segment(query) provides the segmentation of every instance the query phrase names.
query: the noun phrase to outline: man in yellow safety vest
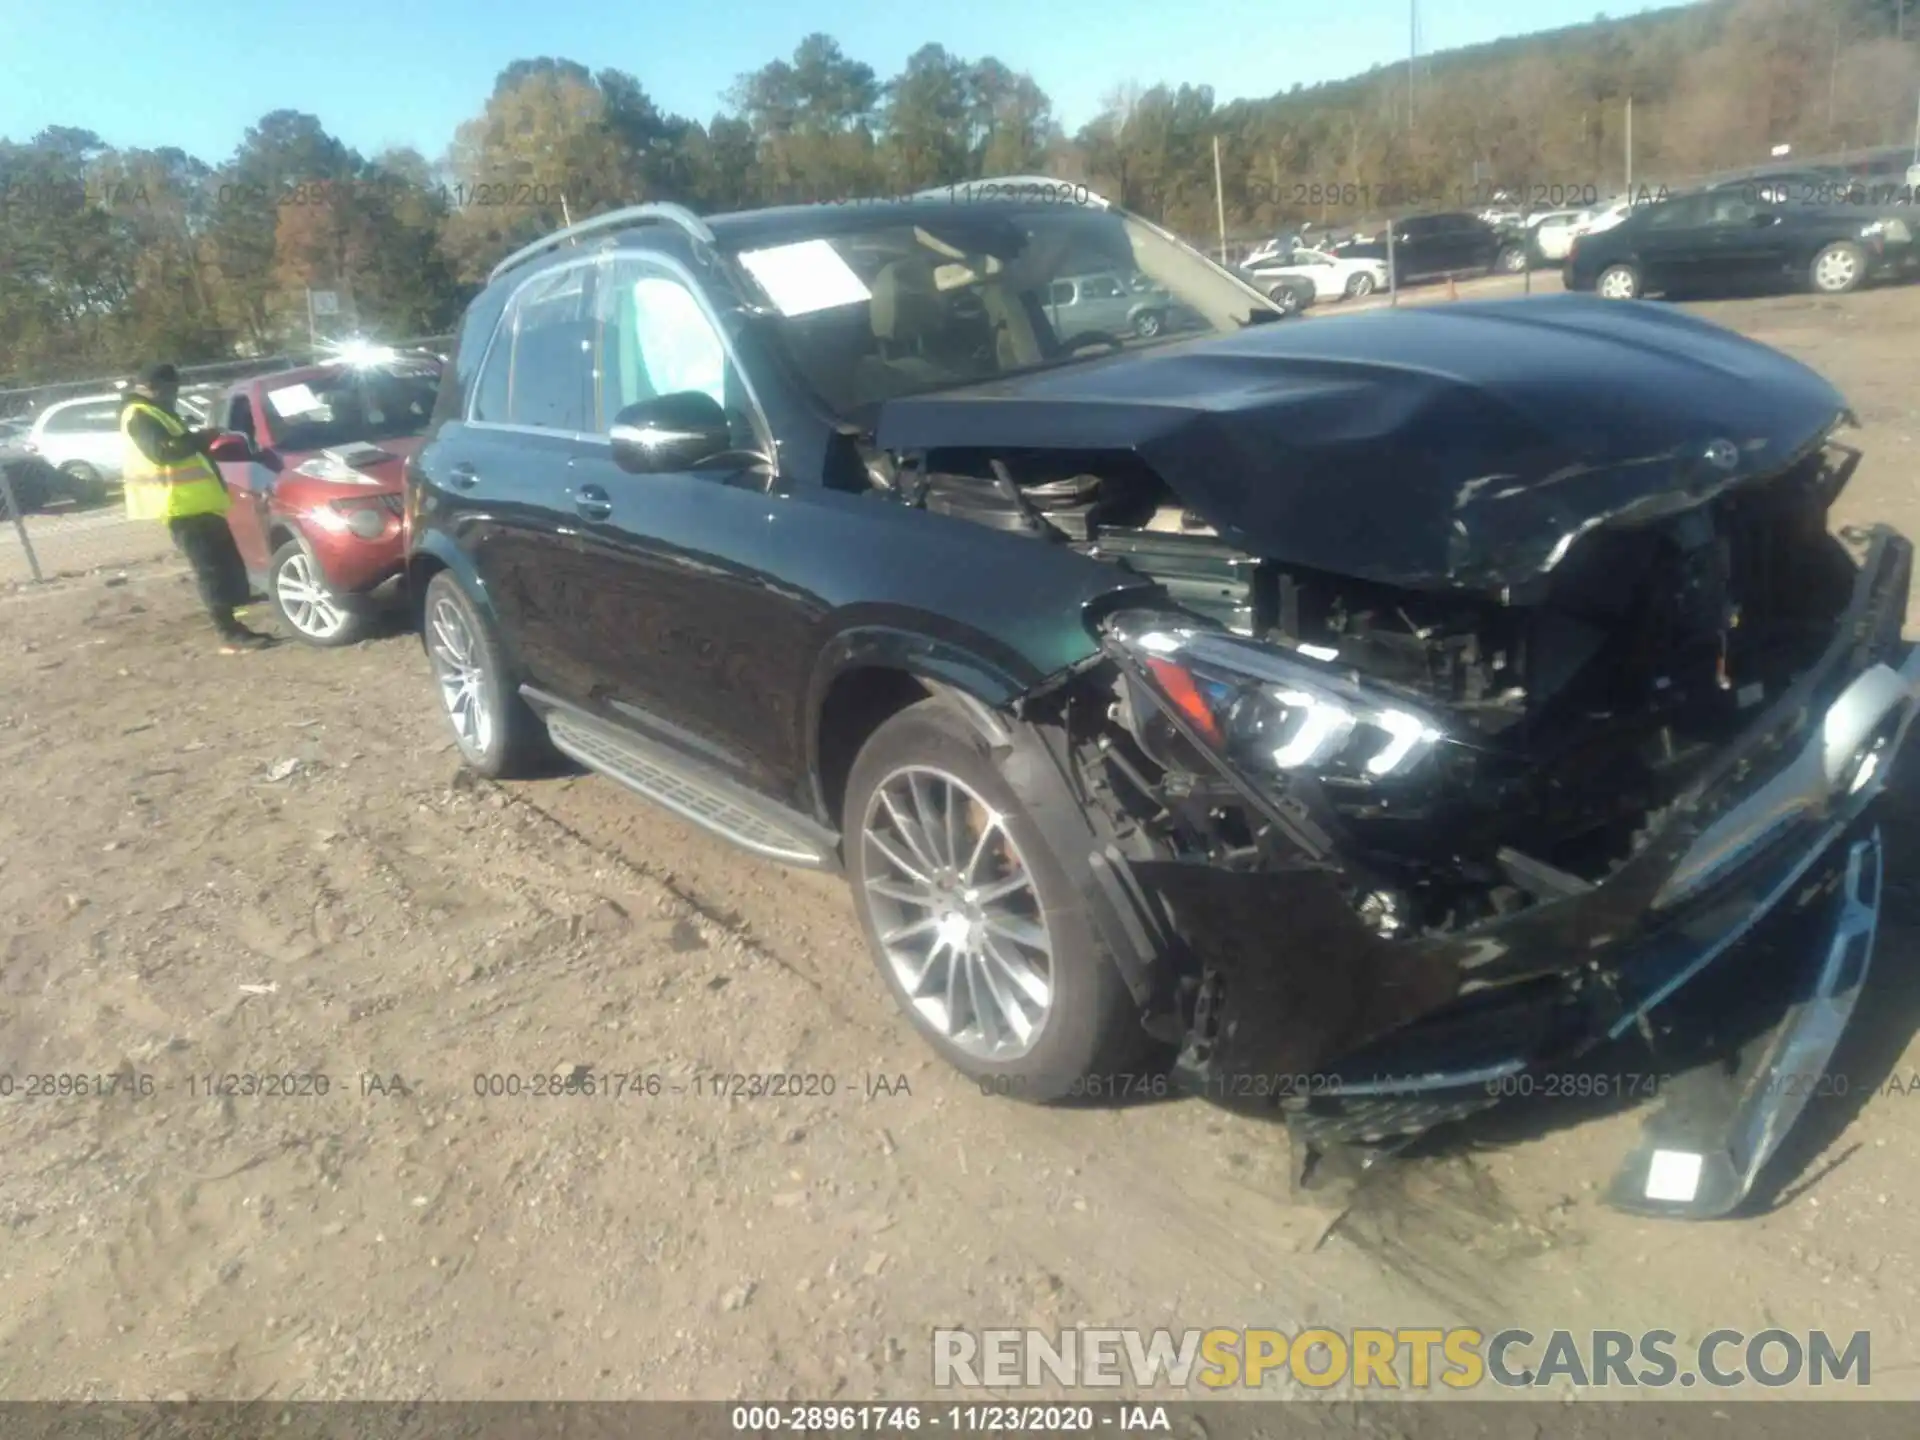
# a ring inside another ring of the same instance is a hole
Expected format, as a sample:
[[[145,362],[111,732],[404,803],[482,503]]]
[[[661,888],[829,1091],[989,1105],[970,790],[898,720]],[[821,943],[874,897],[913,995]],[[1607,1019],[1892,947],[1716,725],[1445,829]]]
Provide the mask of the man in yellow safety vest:
[[[202,600],[221,638],[223,654],[270,645],[271,639],[236,620],[235,611],[252,596],[244,563],[227,525],[228,495],[217,468],[206,453],[217,431],[189,429],[176,412],[178,375],[174,365],[160,364],[149,368],[123,398],[120,414],[126,508],[129,518],[165,520],[175,543],[193,568]]]

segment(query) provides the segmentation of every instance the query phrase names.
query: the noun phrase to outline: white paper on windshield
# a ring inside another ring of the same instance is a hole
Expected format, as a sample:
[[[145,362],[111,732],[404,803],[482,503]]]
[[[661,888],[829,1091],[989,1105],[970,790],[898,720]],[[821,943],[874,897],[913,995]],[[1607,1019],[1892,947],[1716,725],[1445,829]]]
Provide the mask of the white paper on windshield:
[[[813,240],[742,253],[740,259],[783,315],[791,317],[871,300],[871,291],[827,240]]]
[[[284,417],[294,417],[327,408],[326,404],[318,398],[306,383],[295,384],[270,391],[267,397],[269,403],[276,413]]]

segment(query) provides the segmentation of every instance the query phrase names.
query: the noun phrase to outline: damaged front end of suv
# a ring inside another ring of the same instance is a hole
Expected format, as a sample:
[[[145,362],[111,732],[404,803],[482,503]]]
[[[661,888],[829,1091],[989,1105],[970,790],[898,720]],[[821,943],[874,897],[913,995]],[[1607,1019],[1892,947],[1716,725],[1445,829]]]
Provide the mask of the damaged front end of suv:
[[[1063,544],[1159,583],[1152,600],[1129,588],[1091,619],[1100,653],[1022,703],[1063,734],[1079,795],[1112,838],[1107,861],[1152,896],[1173,943],[1148,1026],[1179,1046],[1176,1074],[1192,1091],[1231,1103],[1280,1107],[1307,1146],[1393,1146],[1637,1032],[1673,1080],[1610,1196],[1625,1208],[1696,1217],[1726,1214],[1744,1200],[1832,1054],[1870,962],[1882,866],[1873,810],[1920,696],[1920,657],[1902,641],[1912,550],[1884,526],[1833,533],[1829,512],[1860,458],[1838,438],[1849,419],[1838,393],[1796,362],[1680,315],[1608,313],[1571,299],[1347,321],[1316,337],[1265,327],[1230,342],[1112,361],[1014,386],[895,402],[881,427],[917,503]]]

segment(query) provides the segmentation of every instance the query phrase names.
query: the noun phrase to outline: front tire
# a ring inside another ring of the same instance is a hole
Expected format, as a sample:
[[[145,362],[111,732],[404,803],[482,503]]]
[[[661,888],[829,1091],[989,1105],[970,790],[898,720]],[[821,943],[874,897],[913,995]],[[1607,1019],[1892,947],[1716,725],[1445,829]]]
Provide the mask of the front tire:
[[[1603,298],[1623,300],[1639,299],[1641,294],[1641,284],[1639,274],[1632,265],[1617,264],[1606,267],[1597,278],[1595,286],[1597,294]]]
[[[936,699],[914,705],[887,720],[869,739],[851,768],[843,811],[846,865],[861,925],[883,981],[916,1029],[949,1064],[988,1090],[1038,1102],[1058,1101],[1090,1090],[1089,1077],[1103,1076],[1146,1053],[1145,1034],[1120,972],[1096,934],[1080,892],[969,721],[947,702]]]
[[[1290,286],[1280,285],[1273,288],[1269,293],[1269,298],[1283,315],[1295,315],[1302,309],[1298,293]]]
[[[1861,246],[1849,241],[1839,241],[1825,246],[1815,257],[1808,271],[1812,288],[1818,293],[1832,295],[1849,293],[1864,283],[1868,269],[1867,258]]]
[[[303,642],[317,647],[332,648],[353,644],[365,636],[368,626],[367,617],[346,607],[333,592],[316,557],[297,539],[289,539],[276,550],[270,561],[266,588],[282,621]]]
[[[1508,246],[1500,250],[1496,257],[1493,269],[1496,274],[1518,274],[1527,269],[1527,255],[1523,248],[1516,246]]]
[[[1353,299],[1363,298],[1371,294],[1376,287],[1373,277],[1364,272],[1353,275],[1346,286],[1346,295]]]
[[[1152,310],[1141,311],[1134,317],[1132,329],[1138,338],[1149,339],[1156,337],[1161,333],[1164,322],[1160,313]]]
[[[544,739],[544,728],[514,687],[497,633],[449,572],[441,571],[430,579],[423,598],[423,636],[442,703],[463,760],[474,771],[491,778],[510,778],[533,771]]]

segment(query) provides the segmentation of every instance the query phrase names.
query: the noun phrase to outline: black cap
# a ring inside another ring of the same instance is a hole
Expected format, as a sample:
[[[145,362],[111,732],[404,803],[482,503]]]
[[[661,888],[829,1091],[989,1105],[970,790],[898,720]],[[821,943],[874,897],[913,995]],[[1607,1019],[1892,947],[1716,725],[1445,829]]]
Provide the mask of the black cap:
[[[164,362],[148,367],[142,374],[142,383],[149,387],[177,385],[179,378],[177,369],[173,364]]]

